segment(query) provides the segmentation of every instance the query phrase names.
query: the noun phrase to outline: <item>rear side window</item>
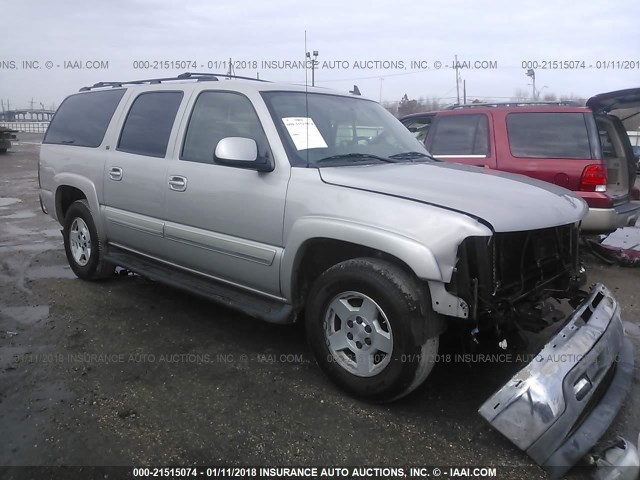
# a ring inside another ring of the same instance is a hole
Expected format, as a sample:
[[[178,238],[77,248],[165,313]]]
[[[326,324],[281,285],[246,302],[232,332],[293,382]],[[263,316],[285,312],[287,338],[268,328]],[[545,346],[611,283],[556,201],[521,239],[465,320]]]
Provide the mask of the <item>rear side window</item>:
[[[215,149],[219,141],[226,137],[241,137],[254,139],[257,144],[259,157],[264,158],[269,156],[269,146],[260,121],[249,99],[240,94],[228,92],[216,92],[208,91],[200,94],[195,103],[187,129],[180,159],[203,163],[213,163]]]
[[[591,159],[592,155],[586,121],[582,113],[543,112],[539,113],[528,112],[530,113],[510,113],[507,117],[507,126],[511,153],[514,157],[535,158],[552,158]]]
[[[153,92],[140,94],[135,100],[130,109],[122,129],[118,146],[118,150],[130,153],[156,157],[165,157],[170,134],[183,96],[183,92],[166,92]]]
[[[433,117],[413,118],[405,120],[402,122],[415,136],[421,143],[424,143],[429,129],[433,121]]]
[[[48,144],[59,144],[89,147],[97,147],[101,144],[112,117],[125,91],[123,89],[75,94],[66,98],[58,109],[46,133],[43,143]]]
[[[433,155],[470,156],[489,156],[489,132],[487,115],[481,114],[470,114],[468,115],[444,116],[438,118],[434,126],[432,127],[433,131],[428,149]]]

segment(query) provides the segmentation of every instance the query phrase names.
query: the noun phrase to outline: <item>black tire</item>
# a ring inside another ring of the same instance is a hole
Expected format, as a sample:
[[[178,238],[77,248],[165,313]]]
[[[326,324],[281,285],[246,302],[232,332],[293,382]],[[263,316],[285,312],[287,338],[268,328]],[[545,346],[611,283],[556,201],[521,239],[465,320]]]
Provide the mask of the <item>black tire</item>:
[[[8,152],[6,151],[9,149],[5,148],[0,148],[0,154],[4,154]]]
[[[308,342],[320,367],[337,385],[356,396],[378,402],[392,401],[408,394],[423,383],[433,367],[438,349],[438,336],[427,338],[425,325],[434,319],[435,314],[431,307],[428,291],[410,274],[391,262],[372,258],[358,258],[345,261],[328,269],[316,281],[309,295],[306,310],[306,327]],[[370,300],[378,309],[372,318],[378,318],[372,322],[365,317],[360,317],[359,312],[364,312],[366,301],[372,309]],[[342,350],[330,348],[329,335],[338,334],[345,335],[337,345],[343,346]],[[387,350],[392,343],[391,352],[385,353],[375,347],[384,344]],[[349,304],[348,310],[342,310],[342,317],[337,313],[341,305]],[[371,360],[359,363],[357,353]],[[355,314],[350,308],[362,309]],[[382,338],[378,332],[391,338]]]
[[[67,258],[69,264],[76,276],[84,280],[101,280],[112,276],[115,270],[115,266],[104,261],[103,256],[103,247],[100,242],[88,202],[83,199],[74,202],[69,208],[65,216],[63,232],[65,251]],[[78,225],[82,225],[82,221],[86,227],[79,238],[79,243],[89,247],[86,251],[90,253],[82,256],[80,260],[74,257],[71,236],[73,232],[77,230]]]

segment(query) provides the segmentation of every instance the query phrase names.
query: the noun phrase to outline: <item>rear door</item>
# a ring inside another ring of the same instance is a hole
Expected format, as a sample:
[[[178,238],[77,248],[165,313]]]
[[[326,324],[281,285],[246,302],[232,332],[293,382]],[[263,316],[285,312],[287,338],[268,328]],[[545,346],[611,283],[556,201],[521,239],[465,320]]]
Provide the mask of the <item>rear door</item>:
[[[437,158],[446,161],[482,167],[496,168],[496,153],[493,147],[491,128],[492,121],[491,114],[472,111],[457,111],[453,112],[442,112],[438,114],[429,129],[425,144],[430,153]]]
[[[610,176],[610,189],[614,196],[614,203],[622,203],[626,193],[630,193],[634,186],[637,171],[640,161],[635,157],[629,137],[626,130],[634,130],[637,125],[637,119],[640,114],[640,88],[627,89],[603,93],[590,98],[587,102],[587,106],[594,112],[598,126],[603,149],[603,154]],[[634,145],[638,145],[636,137]]]
[[[183,91],[151,91],[141,93],[130,100],[130,105],[121,128],[114,140],[113,150],[105,162],[104,181],[104,203],[102,207],[106,224],[108,241],[119,246],[142,253],[161,257],[164,249],[163,236],[163,213],[166,191],[164,187],[168,161],[166,155],[169,141],[183,97]]]
[[[636,173],[633,151],[628,136],[620,119],[611,115],[595,115],[602,149],[602,155],[607,168],[607,192],[615,205],[627,202],[635,181]]]

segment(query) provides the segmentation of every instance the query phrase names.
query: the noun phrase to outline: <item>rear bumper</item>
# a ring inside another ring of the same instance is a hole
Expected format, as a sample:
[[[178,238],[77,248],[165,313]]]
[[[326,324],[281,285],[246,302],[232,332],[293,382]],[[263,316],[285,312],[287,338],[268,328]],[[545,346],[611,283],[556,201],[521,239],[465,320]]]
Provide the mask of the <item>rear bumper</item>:
[[[581,224],[581,231],[584,233],[591,233],[595,234],[602,233],[609,233],[619,228],[627,226],[634,225],[640,217],[640,201],[631,201],[612,208],[589,208],[588,212]]]
[[[572,314],[567,324],[542,350],[530,363],[481,406],[479,413],[493,426],[555,477],[562,475],[583,456],[599,439],[611,423],[619,410],[631,385],[634,359],[631,343],[625,337],[618,304],[606,287],[598,283],[592,290],[591,294]]]

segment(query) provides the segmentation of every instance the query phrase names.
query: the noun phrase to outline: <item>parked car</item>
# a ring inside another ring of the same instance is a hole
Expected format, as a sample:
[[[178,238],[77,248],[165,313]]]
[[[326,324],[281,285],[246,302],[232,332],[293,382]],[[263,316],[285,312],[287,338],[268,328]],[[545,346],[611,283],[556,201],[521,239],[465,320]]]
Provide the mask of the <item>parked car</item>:
[[[16,136],[17,130],[15,130],[0,126],[0,153],[6,153],[8,149],[10,149],[12,145],[12,140],[16,140]]]
[[[587,202],[590,211],[582,223],[582,232],[592,234],[609,233],[620,227],[634,224],[640,215],[640,202],[632,202],[636,166],[627,134],[620,120],[608,112],[621,108],[640,106],[640,89],[630,89],[598,95],[589,100],[586,107],[578,107],[560,102],[474,104],[462,105],[443,111],[412,114],[399,119],[408,128],[416,132],[416,125],[429,123],[428,134],[423,138],[427,148],[437,159],[521,174],[558,185],[573,191]]]
[[[436,361],[440,335],[447,329],[456,330],[465,342],[500,342],[518,337],[523,328],[538,331],[549,325],[538,307],[546,298],[569,299],[577,309],[535,362],[487,401],[479,412],[494,426],[550,471],[562,472],[586,453],[618,410],[632,379],[633,353],[623,331],[619,304],[603,284],[595,286],[589,294],[579,289],[585,278],[578,260],[578,224],[587,211],[586,203],[565,189],[524,177],[435,161],[403,125],[376,102],[324,90],[245,79],[220,80],[213,74],[184,74],[176,78],[97,84],[67,98],[60,106],[44,137],[38,166],[42,209],[62,224],[65,251],[72,270],[80,279],[97,280],[112,275],[115,265],[198,294],[270,322],[289,323],[304,318],[308,340],[319,365],[337,385],[362,398],[385,402],[408,394],[424,382]],[[568,359],[557,363],[549,353]]]

